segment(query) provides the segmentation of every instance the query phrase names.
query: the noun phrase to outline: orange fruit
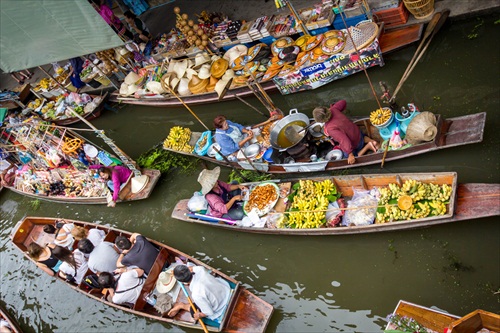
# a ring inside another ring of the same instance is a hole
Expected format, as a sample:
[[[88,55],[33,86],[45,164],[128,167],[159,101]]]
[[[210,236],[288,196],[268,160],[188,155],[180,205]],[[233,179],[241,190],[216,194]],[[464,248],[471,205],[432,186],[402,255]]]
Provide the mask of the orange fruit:
[[[402,210],[406,210],[410,209],[413,203],[412,199],[410,196],[406,195],[403,195],[398,198],[398,207]]]

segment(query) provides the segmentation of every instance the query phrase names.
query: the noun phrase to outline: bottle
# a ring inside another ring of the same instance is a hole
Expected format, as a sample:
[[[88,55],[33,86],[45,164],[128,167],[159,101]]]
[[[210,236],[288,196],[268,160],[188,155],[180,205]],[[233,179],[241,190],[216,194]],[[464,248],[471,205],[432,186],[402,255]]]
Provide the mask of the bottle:
[[[157,300],[154,294],[152,292],[147,295],[146,296],[145,298],[146,302],[152,306],[154,306],[155,305]]]
[[[409,116],[409,112],[403,105],[401,108],[401,113],[403,117],[403,118],[407,118]]]

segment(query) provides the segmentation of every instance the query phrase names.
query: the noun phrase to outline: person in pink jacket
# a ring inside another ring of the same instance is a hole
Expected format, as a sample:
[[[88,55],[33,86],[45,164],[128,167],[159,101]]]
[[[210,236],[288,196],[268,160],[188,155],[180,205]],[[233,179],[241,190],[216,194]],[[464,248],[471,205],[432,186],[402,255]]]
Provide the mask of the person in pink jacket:
[[[113,191],[112,200],[108,205],[110,207],[115,207],[118,196],[120,191],[126,183],[131,175],[132,171],[125,167],[121,166],[107,167],[100,165],[92,165],[88,167],[91,169],[98,169],[97,171],[100,177],[107,181],[108,187]]]

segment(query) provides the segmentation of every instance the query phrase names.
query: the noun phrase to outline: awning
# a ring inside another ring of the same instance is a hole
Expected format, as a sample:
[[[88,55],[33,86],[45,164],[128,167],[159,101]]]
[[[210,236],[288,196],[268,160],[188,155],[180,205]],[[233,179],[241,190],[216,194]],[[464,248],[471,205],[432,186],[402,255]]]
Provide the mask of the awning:
[[[0,0],[0,68],[5,72],[11,72],[43,65],[72,58],[123,45],[123,42],[101,17],[95,9],[85,0]]]

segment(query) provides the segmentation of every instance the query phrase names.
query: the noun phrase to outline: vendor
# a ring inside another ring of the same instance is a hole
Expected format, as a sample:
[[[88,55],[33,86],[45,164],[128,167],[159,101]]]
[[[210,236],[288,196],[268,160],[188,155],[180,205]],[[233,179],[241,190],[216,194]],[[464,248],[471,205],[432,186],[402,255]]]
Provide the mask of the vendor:
[[[199,174],[198,181],[202,186],[202,193],[205,197],[209,206],[209,211],[208,215],[220,218],[229,218],[235,220],[241,220],[244,215],[241,203],[242,198],[241,191],[247,189],[247,187],[236,184],[228,184],[222,181],[218,180],[220,173],[220,167],[216,167],[212,170],[205,169]]]
[[[226,118],[224,115],[218,115],[214,120],[214,126],[216,129],[215,137],[215,141],[220,145],[220,153],[225,156],[231,155],[236,152],[242,147],[246,146],[249,141],[253,138],[253,133],[251,129],[246,129],[241,125],[228,120]]]
[[[80,78],[80,73],[82,72],[84,63],[82,59],[79,57],[74,57],[69,60],[71,67],[71,69],[69,73],[69,77],[71,82],[74,87],[78,90],[86,85]]]
[[[128,180],[132,172],[132,171],[125,167],[121,166],[107,167],[100,165],[91,165],[88,169],[98,169],[97,171],[99,175],[102,179],[106,180],[108,186],[113,193],[112,197],[112,201],[108,203],[108,207],[115,207],[119,194],[120,190],[124,187]]]
[[[338,144],[343,153],[343,158],[347,158],[348,164],[355,164],[355,156],[362,156],[369,150],[376,152],[378,151],[379,147],[378,143],[369,137],[363,135],[356,124],[353,123],[343,112],[346,107],[346,100],[341,100],[331,105],[329,110],[325,107],[316,107],[313,111],[313,116],[316,122],[324,123],[324,133]]]
[[[145,43],[149,42],[152,36],[148,29],[143,21],[138,18],[135,14],[129,10],[124,13],[126,23],[128,23],[129,29],[134,35],[134,40],[137,44],[137,42],[145,42]]]

